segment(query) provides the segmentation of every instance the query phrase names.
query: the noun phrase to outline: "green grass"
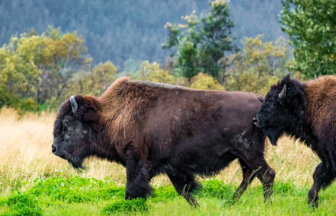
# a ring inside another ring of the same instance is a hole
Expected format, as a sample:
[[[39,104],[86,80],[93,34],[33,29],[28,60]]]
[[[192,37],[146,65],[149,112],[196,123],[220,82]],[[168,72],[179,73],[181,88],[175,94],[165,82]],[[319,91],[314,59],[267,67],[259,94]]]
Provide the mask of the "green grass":
[[[314,215],[336,215],[336,187],[333,185],[326,190],[320,193],[320,207],[314,211],[307,206],[307,195],[309,188],[308,186],[299,187],[290,182],[282,183],[277,181],[274,186],[274,191],[272,204],[263,204],[263,191],[261,186],[251,187],[245,192],[238,203],[232,205],[232,196],[238,185],[230,185],[215,179],[201,182],[204,188],[194,194],[201,206],[192,209],[183,198],[177,194],[173,187],[167,186],[155,188],[155,194],[146,200],[139,199],[128,201],[124,200],[124,187],[120,186],[109,180],[103,181],[79,177],[79,176],[66,178],[58,176],[44,179],[39,178],[35,179],[32,187],[25,191],[15,191],[8,195],[0,198],[0,216],[19,215],[69,215],[73,216],[78,215],[127,215],[131,214],[138,215],[247,215],[305,215],[309,214]]]

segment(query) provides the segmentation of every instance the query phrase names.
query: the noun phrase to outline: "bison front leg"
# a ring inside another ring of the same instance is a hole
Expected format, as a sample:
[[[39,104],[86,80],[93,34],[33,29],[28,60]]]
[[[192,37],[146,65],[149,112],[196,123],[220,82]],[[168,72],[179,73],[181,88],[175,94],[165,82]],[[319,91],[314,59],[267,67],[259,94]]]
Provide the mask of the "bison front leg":
[[[331,184],[335,177],[332,173],[332,172],[327,169],[322,162],[316,167],[314,174],[313,175],[314,182],[312,187],[308,194],[308,205],[313,207],[314,208],[318,207],[318,202],[319,196],[318,198],[318,193],[321,188],[324,188]]]
[[[125,199],[131,199],[138,198],[138,197],[146,199],[148,195],[150,195],[153,191],[153,190],[149,183],[150,183],[151,178],[149,172],[150,167],[149,166],[145,164],[146,165],[141,166],[133,161],[129,161],[126,167],[127,171],[127,179],[125,195]]]
[[[193,176],[190,176],[188,175],[184,177],[180,176],[176,176],[175,174],[168,174],[168,176],[173,184],[177,192],[184,197],[191,206],[196,207],[198,204],[196,200],[192,195],[191,193],[196,190],[196,189],[201,187],[200,184],[195,181]]]
[[[239,162],[241,166],[243,174],[243,179],[240,185],[236,191],[233,196],[233,203],[237,202],[240,198],[241,196],[245,191],[250,183],[252,182],[256,175],[255,174],[242,159],[239,159]]]

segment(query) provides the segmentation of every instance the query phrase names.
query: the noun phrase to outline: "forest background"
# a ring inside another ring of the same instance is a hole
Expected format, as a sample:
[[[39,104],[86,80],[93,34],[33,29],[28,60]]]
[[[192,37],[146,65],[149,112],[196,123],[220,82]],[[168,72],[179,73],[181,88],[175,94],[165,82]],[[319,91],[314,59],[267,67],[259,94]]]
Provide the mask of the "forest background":
[[[157,1],[149,0],[132,2],[127,0],[121,2],[97,0],[65,1],[57,1],[1,0],[0,5],[0,41],[3,45],[0,49],[0,107],[5,106],[13,107],[20,112],[54,110],[66,99],[75,94],[89,94],[98,96],[119,77],[127,75],[134,80],[146,80],[180,85],[198,89],[211,89],[233,91],[247,91],[265,95],[272,84],[276,83],[278,79],[289,73],[295,78],[303,80],[321,75],[334,73],[335,33],[332,18],[335,13],[335,7],[331,7],[333,0],[323,1],[318,8],[314,1],[290,0],[285,1],[269,0],[256,0],[251,2],[240,0],[229,1],[221,0],[210,2],[202,0],[180,1]],[[310,14],[321,15],[319,20]]]

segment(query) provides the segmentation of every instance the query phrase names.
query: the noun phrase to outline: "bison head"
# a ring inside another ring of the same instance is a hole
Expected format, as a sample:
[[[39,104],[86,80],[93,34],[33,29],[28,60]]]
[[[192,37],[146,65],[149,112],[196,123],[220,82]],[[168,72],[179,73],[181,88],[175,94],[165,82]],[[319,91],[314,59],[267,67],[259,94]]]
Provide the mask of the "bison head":
[[[305,101],[304,96],[303,86],[299,81],[290,79],[289,73],[288,75],[278,82],[278,84],[273,85],[267,94],[263,103],[258,111],[256,116],[253,120],[255,125],[260,128],[263,129],[271,141],[272,145],[276,145],[278,139],[283,133],[287,133],[293,135],[293,132],[297,129],[300,118],[304,112]]]
[[[99,116],[97,112],[97,104],[94,98],[89,96],[84,97],[77,95],[78,96],[73,96],[62,105],[59,111],[57,118],[55,122],[53,136],[54,134],[54,141],[52,145],[52,153],[66,160],[73,165],[74,168],[82,168],[82,163],[85,157],[90,156],[90,150],[97,141],[97,133],[95,126],[99,120]]]

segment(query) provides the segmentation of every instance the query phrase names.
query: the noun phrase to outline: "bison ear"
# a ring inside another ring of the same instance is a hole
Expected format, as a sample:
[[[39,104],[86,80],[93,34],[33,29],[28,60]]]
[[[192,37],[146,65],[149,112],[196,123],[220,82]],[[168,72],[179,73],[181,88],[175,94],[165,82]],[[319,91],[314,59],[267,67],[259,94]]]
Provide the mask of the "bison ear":
[[[99,119],[98,109],[99,105],[98,105],[99,103],[95,97],[89,96],[84,96],[85,105],[85,109],[83,117],[83,121],[88,122],[97,122]]]
[[[83,117],[83,121],[88,122],[95,122],[99,120],[99,116],[97,112],[96,108],[92,107],[88,107],[85,112],[84,116]]]
[[[99,120],[99,116],[97,111],[98,109],[98,103],[97,99],[91,96],[85,96],[78,95],[74,96],[71,96],[70,101],[71,107],[75,117],[82,121],[87,122],[95,122]]]

